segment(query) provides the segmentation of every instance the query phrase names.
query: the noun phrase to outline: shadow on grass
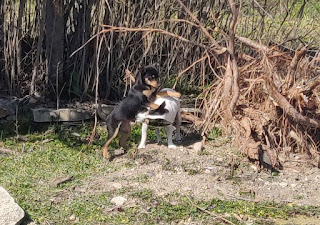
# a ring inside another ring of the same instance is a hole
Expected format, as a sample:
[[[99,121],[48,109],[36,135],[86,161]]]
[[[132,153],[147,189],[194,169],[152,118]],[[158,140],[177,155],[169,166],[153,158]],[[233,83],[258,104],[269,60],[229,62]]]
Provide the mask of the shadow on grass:
[[[59,140],[64,146],[76,149],[76,150],[84,152],[91,152],[95,151],[99,153],[99,151],[107,138],[107,130],[101,126],[97,128],[93,142],[89,146],[89,141],[94,125],[93,121],[80,122],[74,125],[66,124],[62,122],[38,123],[28,121],[20,119],[17,124],[13,121],[0,124],[0,141],[13,138],[20,142],[28,142],[41,141],[41,143],[52,140]],[[187,129],[181,128],[183,136],[181,142],[173,142],[178,146],[182,146],[187,147],[201,140],[201,137],[199,133],[184,132]],[[141,124],[137,124],[131,127],[131,135],[128,141],[128,145],[130,146],[129,150],[136,150],[141,138]],[[150,127],[148,130],[148,144],[152,143],[156,143],[156,136],[154,127]],[[118,136],[110,145],[111,153],[120,149],[118,143]],[[167,136],[164,127],[160,132],[163,140],[161,144],[168,145],[166,140]],[[114,155],[114,157],[120,157],[126,154],[128,150],[123,153]]]

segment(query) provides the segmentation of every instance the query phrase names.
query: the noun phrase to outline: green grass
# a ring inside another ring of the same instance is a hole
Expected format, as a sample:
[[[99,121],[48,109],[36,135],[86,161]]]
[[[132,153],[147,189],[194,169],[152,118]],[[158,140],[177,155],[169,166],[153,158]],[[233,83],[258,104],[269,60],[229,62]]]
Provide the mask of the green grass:
[[[58,126],[56,127],[49,127],[48,132],[44,133],[35,133],[24,137],[28,140],[23,143],[16,138],[12,137],[4,139],[2,145],[19,153],[23,151],[23,154],[19,154],[14,156],[6,156],[0,155],[0,184],[6,188],[13,196],[21,206],[32,218],[41,223],[47,219],[58,215],[53,212],[55,208],[50,200],[50,198],[58,193],[62,190],[70,190],[81,183],[86,178],[102,172],[110,172],[114,171],[112,163],[105,163],[102,158],[101,154],[97,154],[96,149],[100,149],[102,141],[99,140],[91,146],[88,146],[85,138],[88,134],[83,126],[79,129],[72,127]],[[58,188],[54,188],[50,187],[50,182],[53,178],[64,175],[72,175],[74,179]],[[73,132],[81,132],[80,137],[72,135]],[[62,217],[67,216],[62,213]],[[44,140],[50,140],[45,143]]]
[[[243,5],[241,18],[237,27],[237,34],[241,36],[248,36],[252,38],[260,38],[267,41],[271,40],[280,43],[286,40],[295,39],[299,37],[300,41],[296,41],[294,45],[290,47],[290,40],[287,44],[287,47],[297,48],[301,40],[304,44],[308,43],[312,40],[314,41],[312,45],[316,48],[319,41],[319,18],[318,16],[320,8],[320,2],[315,0],[307,1],[302,14],[300,18],[299,15],[303,1],[300,0],[296,1],[288,1],[288,9],[292,9],[288,15],[283,3],[282,11],[281,12],[279,5],[275,7],[271,6],[275,3],[268,2],[267,7],[263,8],[272,16],[265,16],[263,20],[264,22],[264,32],[259,34],[261,26],[262,16],[261,11],[256,8],[253,8],[251,3],[247,2]],[[296,2],[294,6],[291,3]],[[290,30],[294,27],[293,32]]]
[[[0,185],[5,187],[36,224],[157,224],[161,223],[168,224],[174,222],[189,220],[205,224],[221,224],[221,221],[215,219],[207,213],[200,210],[191,203],[186,196],[174,193],[167,195],[160,195],[147,188],[143,189],[123,188],[113,191],[105,192],[75,193],[75,189],[96,176],[111,173],[125,167],[132,167],[137,166],[130,160],[117,165],[112,162],[106,162],[102,159],[100,148],[106,136],[105,129],[98,128],[98,136],[91,146],[87,146],[87,140],[90,135],[92,126],[87,124],[80,126],[72,126],[56,125],[46,126],[32,132],[28,129],[24,134],[23,141],[15,137],[14,132],[8,132],[2,138],[0,145],[18,152],[19,154],[10,156],[0,155]],[[279,204],[267,202],[258,203],[242,201],[225,201],[214,199],[207,201],[200,201],[194,198],[193,203],[209,211],[223,216],[236,224],[246,224],[237,220],[235,215],[246,215],[257,224],[265,218],[288,218],[299,214],[312,216],[319,213],[319,208]],[[134,201],[133,205],[112,211],[113,206],[110,200],[119,195],[126,197],[130,201]],[[74,179],[57,187],[50,186],[51,179],[61,176],[72,175]],[[135,182],[145,184],[152,181],[148,175],[142,175],[131,179]],[[133,140],[138,137],[139,127],[133,130]],[[199,172],[190,170],[190,175]],[[163,168],[169,170],[173,168],[167,168],[165,164]],[[76,217],[71,219],[71,214]],[[185,165],[187,171],[189,165]],[[113,147],[117,147],[116,143]]]
[[[182,196],[176,193],[160,197],[148,189],[136,190],[130,189],[126,190],[127,198],[135,200],[135,204],[130,207],[124,207],[120,210],[114,212],[110,212],[112,205],[109,200],[119,193],[105,193],[76,199],[71,202],[65,201],[55,206],[51,207],[51,215],[56,215],[52,219],[46,221],[60,223],[66,220],[64,216],[73,214],[78,218],[80,224],[95,224],[99,223],[116,224],[159,224],[160,222],[167,224],[176,221],[181,221],[191,219],[193,221],[203,222],[203,224],[212,224],[222,222],[218,219],[215,219],[207,213],[200,210],[196,205],[210,212],[220,215],[236,224],[246,224],[238,220],[237,221],[236,216],[246,215],[257,223],[265,219],[276,218],[286,219],[297,214],[311,216],[319,212],[319,209],[308,207],[302,207],[290,206],[273,203],[256,203],[241,201],[223,201],[214,199],[210,201],[200,201],[194,200],[192,205],[186,196]]]

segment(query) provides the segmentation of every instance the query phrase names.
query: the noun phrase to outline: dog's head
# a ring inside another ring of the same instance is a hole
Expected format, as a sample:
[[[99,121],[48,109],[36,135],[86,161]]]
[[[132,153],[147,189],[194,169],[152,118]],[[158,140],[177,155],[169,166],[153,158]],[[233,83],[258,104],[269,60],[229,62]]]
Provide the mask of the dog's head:
[[[153,66],[145,66],[141,71],[141,72],[138,77],[138,80],[140,84],[148,86],[151,89],[157,89],[158,87],[158,82],[159,74],[157,69]]]

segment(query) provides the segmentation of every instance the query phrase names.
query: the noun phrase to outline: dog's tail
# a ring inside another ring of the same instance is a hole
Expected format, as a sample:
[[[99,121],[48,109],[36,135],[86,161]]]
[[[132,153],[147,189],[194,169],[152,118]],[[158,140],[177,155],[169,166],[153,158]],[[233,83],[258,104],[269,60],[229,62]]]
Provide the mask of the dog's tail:
[[[107,115],[103,113],[101,105],[101,103],[98,103],[98,105],[97,110],[96,110],[100,118],[104,120],[105,121],[107,121]]]

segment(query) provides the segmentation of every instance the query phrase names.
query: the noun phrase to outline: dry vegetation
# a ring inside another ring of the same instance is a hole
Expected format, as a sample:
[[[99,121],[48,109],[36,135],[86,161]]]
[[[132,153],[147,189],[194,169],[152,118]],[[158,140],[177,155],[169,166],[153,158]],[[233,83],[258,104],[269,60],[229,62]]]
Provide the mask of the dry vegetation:
[[[93,99],[96,91],[100,98],[112,100],[121,98],[125,84],[122,78],[127,68],[135,74],[141,66],[152,63],[158,63],[166,85],[172,85],[185,94],[191,91],[201,93],[197,98],[196,106],[202,109],[200,128],[204,137],[208,134],[216,122],[220,122],[225,132],[232,134],[240,151],[261,165],[265,163],[280,168],[287,155],[292,152],[302,152],[307,154],[315,166],[320,166],[319,150],[320,146],[319,133],[320,120],[319,103],[319,57],[317,49],[319,41],[319,22],[317,16],[320,6],[317,1],[291,0],[283,1],[259,0],[237,1],[183,1],[177,0],[155,1],[114,1],[54,0],[14,1],[1,1],[1,59],[0,86],[2,90],[0,94],[8,94],[42,100],[51,99]]]

